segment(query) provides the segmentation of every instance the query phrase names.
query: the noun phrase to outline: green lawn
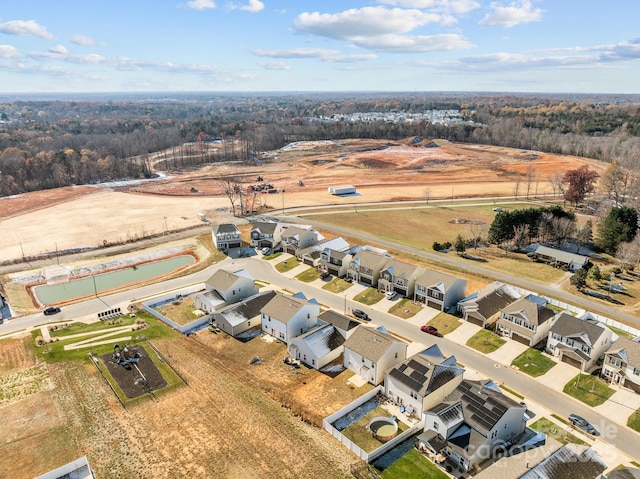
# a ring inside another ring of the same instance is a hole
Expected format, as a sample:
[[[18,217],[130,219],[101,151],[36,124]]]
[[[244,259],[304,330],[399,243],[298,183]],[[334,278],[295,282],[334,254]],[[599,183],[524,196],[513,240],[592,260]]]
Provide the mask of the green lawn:
[[[296,267],[300,264],[295,257],[292,257],[288,259],[279,263],[275,266],[276,270],[281,273],[284,273],[291,270]]]
[[[362,303],[366,305],[371,305],[376,303],[384,298],[384,294],[379,292],[374,287],[369,287],[354,297],[353,300]]]
[[[384,470],[380,474],[383,479],[446,479],[449,477],[429,460],[421,454],[413,447],[411,450]]]
[[[326,290],[333,293],[341,293],[345,291],[353,285],[341,278],[334,278],[328,283],[322,286],[322,289]]]
[[[535,349],[530,348],[514,359],[511,365],[518,367],[518,369],[533,377],[537,377],[543,375],[556,365],[556,362],[546,356],[541,352]]]
[[[441,312],[430,321],[426,324],[433,326],[437,328],[439,333],[445,335],[455,330],[462,324],[460,318],[444,312]]]
[[[613,395],[615,391],[609,387],[596,376],[585,374],[579,374],[568,382],[564,387],[563,392],[591,406],[596,406],[602,404]]]
[[[308,283],[313,281],[319,278],[320,274],[320,273],[316,268],[312,267],[311,267],[295,276],[295,280],[296,279],[302,282]]]
[[[486,354],[495,351],[507,342],[506,340],[498,336],[491,331],[483,329],[474,334],[467,342],[466,345]]]
[[[385,410],[378,406],[374,410],[370,411],[362,417],[345,428],[342,432],[342,434],[356,444],[363,450],[367,452],[371,452],[380,447],[383,443],[374,437],[367,427],[370,421],[374,418],[379,416],[388,417],[392,416]],[[398,421],[398,434],[402,433],[410,427],[405,424]]]
[[[627,426],[633,429],[638,432],[640,432],[640,409],[634,412],[629,418],[627,424]]]
[[[396,303],[396,304],[389,309],[389,313],[404,319],[410,318],[422,310],[422,306],[418,304],[415,304],[408,299],[404,298]]]
[[[267,260],[271,260],[276,258],[282,255],[282,252],[275,252],[269,255],[263,256],[263,259]]]
[[[563,444],[572,443],[582,445],[586,445],[587,443],[567,432],[560,426],[544,417],[529,426],[532,430],[544,433]]]

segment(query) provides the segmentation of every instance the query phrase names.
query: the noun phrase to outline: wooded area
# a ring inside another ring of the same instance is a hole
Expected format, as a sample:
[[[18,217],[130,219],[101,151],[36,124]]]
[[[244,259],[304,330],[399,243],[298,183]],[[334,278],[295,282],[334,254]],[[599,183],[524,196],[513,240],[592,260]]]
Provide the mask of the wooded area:
[[[173,148],[170,157],[161,157],[157,168],[174,170],[219,161],[259,162],[259,153],[279,148],[293,141],[356,138],[369,138],[394,140],[417,136],[582,156],[613,163],[624,169],[638,170],[640,162],[640,98],[633,96],[558,96],[508,95],[482,96],[470,94],[335,94],[230,95],[184,95],[169,99],[146,97],[92,101],[16,101],[0,104],[0,196],[76,184],[90,184],[112,180],[149,177],[153,174],[151,154]],[[331,121],[331,115],[370,112],[412,113],[444,109],[460,111],[461,123],[419,121]],[[220,141],[222,148],[213,150],[203,147],[211,141]],[[634,178],[627,178],[629,186]]]

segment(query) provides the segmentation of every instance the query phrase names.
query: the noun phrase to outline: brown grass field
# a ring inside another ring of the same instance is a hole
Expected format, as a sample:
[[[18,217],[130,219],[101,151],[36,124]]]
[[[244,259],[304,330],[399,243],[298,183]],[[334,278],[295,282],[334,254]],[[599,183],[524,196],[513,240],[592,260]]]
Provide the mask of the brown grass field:
[[[159,340],[154,344],[189,385],[125,411],[99,373],[88,360],[43,365],[49,381],[21,399],[0,403],[0,477],[31,478],[86,454],[99,478],[318,478],[349,478],[348,466],[357,460],[319,427],[323,418],[364,392],[365,387],[354,389],[346,384],[352,373],[342,372],[334,378],[305,368],[294,370],[282,363],[287,351],[282,343],[254,339],[246,343],[205,330],[193,336]],[[260,175],[286,193],[257,195],[256,201],[264,213],[278,213],[281,208],[411,199],[512,195],[519,180],[522,188],[527,177],[534,179],[539,194],[551,192],[548,180],[552,175],[585,164],[602,173],[604,166],[585,159],[478,145],[445,144],[439,148],[412,148],[409,141],[397,142],[355,140],[298,144],[263,155],[261,165],[215,164],[190,173],[168,172],[170,178],[132,185],[64,188],[0,199],[0,230],[9,233],[0,235],[0,259],[7,260],[54,251],[121,241],[202,224],[197,214],[204,211],[212,223],[234,220],[217,178],[231,174],[243,177],[248,186]],[[25,373],[37,363],[28,338],[0,340],[0,380]],[[469,216],[469,211],[444,208],[401,213],[411,231],[424,232],[430,240],[446,241],[451,234],[467,231],[467,225],[447,223],[447,229],[431,231],[427,212],[442,215],[438,220]],[[390,229],[385,219],[363,211],[357,214],[361,228]],[[342,199],[328,194],[327,186],[353,183],[361,195]],[[490,221],[492,213],[489,205],[475,209],[474,216]],[[251,367],[248,362],[259,355],[263,363]],[[470,291],[483,281],[470,278]]]

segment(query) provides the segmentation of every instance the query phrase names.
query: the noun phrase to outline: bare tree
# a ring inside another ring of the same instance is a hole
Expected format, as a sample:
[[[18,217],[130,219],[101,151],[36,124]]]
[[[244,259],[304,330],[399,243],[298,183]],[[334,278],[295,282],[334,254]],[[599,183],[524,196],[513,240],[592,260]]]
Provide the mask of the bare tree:
[[[534,178],[533,173],[533,169],[530,165],[527,170],[526,181],[526,198],[529,199],[532,187],[533,179]]]
[[[513,243],[517,250],[518,251],[522,251],[523,247],[527,245],[529,238],[529,224],[522,224],[514,226],[514,232]]]
[[[472,237],[473,248],[476,249],[483,236],[486,232],[486,224],[478,222],[477,223],[472,222],[467,225]]]
[[[640,258],[640,244],[636,241],[631,242],[624,242],[620,243],[617,249],[616,253],[616,257],[622,269],[629,269],[630,266],[636,264]]]
[[[428,206],[431,193],[431,189],[427,187],[428,188],[425,188],[423,192],[425,197],[426,204]]]
[[[514,196],[516,200],[518,197],[520,186],[521,180],[520,176],[518,176],[515,181],[514,188]]]
[[[551,178],[551,182],[553,190],[555,197],[558,193],[562,196],[563,200],[563,206],[566,206],[566,186],[564,178],[565,174],[559,172],[555,172]]]
[[[236,204],[239,200],[240,204],[240,211],[242,214],[242,198],[241,183],[239,178],[233,174],[229,176],[219,178],[219,182],[223,189],[224,193],[228,198],[230,202],[232,211],[235,217],[237,215],[236,208]]]

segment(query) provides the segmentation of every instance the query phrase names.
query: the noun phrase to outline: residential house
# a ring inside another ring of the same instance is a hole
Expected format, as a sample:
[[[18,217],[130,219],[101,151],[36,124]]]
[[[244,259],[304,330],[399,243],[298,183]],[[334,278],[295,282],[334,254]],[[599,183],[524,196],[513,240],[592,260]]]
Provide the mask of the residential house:
[[[330,248],[324,248],[320,254],[320,268],[324,271],[329,273],[337,277],[344,277],[347,273],[349,262],[353,259],[353,254],[350,250],[344,251],[337,251]]]
[[[383,326],[375,329],[360,325],[344,343],[344,356],[343,363],[345,367],[360,375],[361,378],[375,386],[383,382],[385,372],[397,363],[405,360],[408,344],[392,336]]]
[[[277,294],[273,291],[269,290],[243,300],[237,303],[231,304],[215,312],[211,316],[211,323],[216,326],[229,335],[235,337],[248,330],[261,325],[261,309]]]
[[[319,266],[321,259],[321,252],[325,249],[332,249],[338,251],[345,251],[349,249],[349,243],[341,237],[337,237],[330,240],[315,244],[306,248],[298,249],[295,254],[302,262],[311,266]]]
[[[384,386],[386,396],[391,398],[395,403],[403,407],[409,415],[414,414],[422,418],[422,413],[440,403],[459,385],[463,378],[464,369],[456,365],[456,360],[454,356],[445,358],[438,346],[434,345],[397,364],[385,373]]]
[[[258,293],[258,289],[253,278],[248,271],[243,269],[232,272],[222,269],[218,269],[205,283],[206,293],[196,295],[194,298],[194,306],[198,309],[210,313],[217,309],[224,304],[229,304],[237,302],[254,295]]]
[[[405,297],[413,298],[415,281],[417,276],[421,275],[424,269],[411,264],[394,259],[390,259],[380,271],[376,289],[383,291],[395,291],[399,294]]]
[[[619,337],[604,354],[604,360],[602,366],[602,376],[614,385],[619,385],[640,393],[640,342],[622,337]]]
[[[363,248],[356,253],[349,263],[347,272],[347,276],[353,280],[373,287],[377,286],[379,277],[381,271],[392,258],[384,251],[378,251],[367,248]]]
[[[549,332],[546,349],[561,361],[572,365],[584,372],[589,372],[595,365],[597,360],[610,348],[612,340],[612,331],[601,323],[590,319],[581,319],[562,312],[552,326]]]
[[[506,448],[506,444],[513,443],[524,432],[526,424],[526,407],[507,397],[489,380],[480,381],[462,380],[445,401],[425,412],[425,431],[419,438],[419,449],[429,451],[434,457],[441,456],[464,472],[472,471],[476,466],[493,457],[500,448]]]
[[[503,309],[497,322],[496,332],[500,334],[530,347],[532,347],[543,341],[546,342],[550,328],[559,314],[546,306],[547,302],[545,298],[533,295],[529,295],[519,299],[508,305]]]
[[[520,294],[512,287],[501,282],[496,281],[458,302],[458,309],[462,314],[463,319],[479,326],[484,327],[494,323],[498,318],[502,310],[508,305],[520,298]]]
[[[273,250],[277,249],[279,247],[281,239],[281,234],[283,227],[280,223],[274,222],[257,222],[253,224],[250,234],[250,246],[258,248],[263,248],[267,247]]]
[[[290,226],[281,232],[281,240],[283,251],[297,256],[297,252],[320,242],[324,240],[324,236],[310,227],[307,228],[298,226]]]
[[[467,281],[438,271],[427,269],[428,270],[421,269],[421,273],[417,277],[415,281],[414,300],[420,302],[424,303],[429,307],[442,311],[446,311],[453,307],[464,297],[467,283]]]
[[[226,254],[232,248],[240,248],[242,245],[241,235],[240,231],[235,224],[217,224],[212,227],[212,238],[214,246],[219,250]]]
[[[318,316],[318,326],[306,333],[293,339],[288,348],[289,353],[293,358],[301,361],[313,368],[319,369],[330,363],[343,353],[343,345],[345,341],[355,330],[360,323],[346,316],[331,310],[326,310]]]
[[[534,260],[551,264],[555,267],[561,268],[570,271],[575,271],[587,265],[589,257],[545,246],[539,246],[531,256]]]
[[[318,303],[315,299],[307,299],[303,293],[298,293],[292,296],[278,294],[261,309],[261,317],[262,331],[288,344],[296,337],[305,333],[317,325],[318,321],[317,319],[320,312],[320,307]]]
[[[607,467],[601,458],[587,445],[581,445],[570,443],[564,445],[550,437],[546,437],[544,444],[533,449],[529,449],[525,452],[501,458],[475,475],[473,479],[565,479],[570,478],[599,479],[602,473]]]

